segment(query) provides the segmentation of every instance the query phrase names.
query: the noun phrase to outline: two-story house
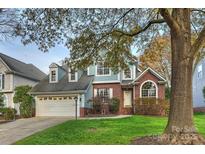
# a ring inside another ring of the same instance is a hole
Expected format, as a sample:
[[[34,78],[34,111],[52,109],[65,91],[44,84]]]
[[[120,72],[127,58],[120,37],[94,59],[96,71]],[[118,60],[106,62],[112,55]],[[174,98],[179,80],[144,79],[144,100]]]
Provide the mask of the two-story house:
[[[78,117],[79,116],[83,117],[92,106],[91,99],[97,96],[108,98],[117,97],[120,101],[120,107],[119,114],[133,114],[133,101],[139,98],[150,97],[164,99],[165,87],[165,79],[152,69],[148,67],[146,70],[142,71],[138,69],[136,60],[132,61],[127,70],[122,70],[117,73],[115,73],[108,67],[102,62],[97,63],[90,66],[85,70],[80,70],[74,71],[67,65],[60,66],[56,63],[52,63],[49,67],[50,71],[47,77],[42,80],[32,89],[31,94],[35,95],[36,105],[36,116],[73,116],[77,113]],[[76,111],[76,105],[77,103],[77,112]]]
[[[9,107],[16,108],[18,112],[18,105],[14,104],[13,101],[14,91],[15,87],[23,85],[28,85],[33,86],[35,85],[46,76],[44,73],[33,65],[31,64],[27,64],[18,60],[1,53],[0,54],[0,92],[3,93],[5,107]]]

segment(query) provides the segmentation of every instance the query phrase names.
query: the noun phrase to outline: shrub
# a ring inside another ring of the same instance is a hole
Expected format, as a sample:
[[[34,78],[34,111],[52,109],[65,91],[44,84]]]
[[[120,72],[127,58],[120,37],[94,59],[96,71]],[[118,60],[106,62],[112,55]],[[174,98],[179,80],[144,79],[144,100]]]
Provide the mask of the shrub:
[[[19,110],[20,108],[20,113],[21,117],[26,118],[32,117],[32,109],[33,111],[32,106],[32,101],[26,101],[22,103],[20,103],[20,107]]]
[[[100,97],[96,97],[91,100],[91,101],[93,104],[93,113],[96,114],[100,114],[104,113],[107,114],[111,113],[114,114],[118,112],[119,110],[120,100],[118,98],[106,99],[104,102],[103,99]]]
[[[91,100],[93,104],[93,111],[95,114],[99,114],[101,112],[101,108],[102,100],[100,97],[96,97]]]
[[[1,113],[2,113],[5,120],[15,120],[15,116],[17,112],[14,108],[3,108],[1,109]]]
[[[119,111],[120,101],[118,98],[112,98],[109,103],[109,112],[113,113],[117,113]]]
[[[30,94],[29,96],[29,91],[30,91],[32,87],[28,86],[20,86],[15,88],[15,94],[13,99],[14,101],[14,103],[19,103],[20,105],[20,116],[24,118],[27,118],[32,117],[33,113],[32,114],[33,109],[32,108],[34,100],[32,96]]]
[[[169,103],[168,101],[164,99],[148,98],[143,98],[136,100],[136,106],[135,108],[136,114],[145,115],[152,115],[163,116],[167,116],[169,112]]]

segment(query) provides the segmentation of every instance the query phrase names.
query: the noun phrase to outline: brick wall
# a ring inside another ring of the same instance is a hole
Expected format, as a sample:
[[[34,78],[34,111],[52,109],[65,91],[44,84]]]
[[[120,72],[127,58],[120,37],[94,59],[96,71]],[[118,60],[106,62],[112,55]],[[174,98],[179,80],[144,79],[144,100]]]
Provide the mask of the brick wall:
[[[120,83],[111,83],[107,84],[93,84],[93,90],[97,88],[112,88],[113,90],[113,97],[117,97],[120,101],[120,105],[119,114],[122,114],[122,108],[124,107],[123,104],[123,93],[122,88]],[[94,90],[93,93],[94,95]]]
[[[159,79],[153,75],[148,71],[137,81],[138,83],[135,88],[135,99],[140,98],[140,87],[143,83],[144,82],[148,80],[150,80],[156,83],[158,87],[158,98],[160,99],[164,99],[165,97],[165,85],[163,84],[159,84],[158,81]]]

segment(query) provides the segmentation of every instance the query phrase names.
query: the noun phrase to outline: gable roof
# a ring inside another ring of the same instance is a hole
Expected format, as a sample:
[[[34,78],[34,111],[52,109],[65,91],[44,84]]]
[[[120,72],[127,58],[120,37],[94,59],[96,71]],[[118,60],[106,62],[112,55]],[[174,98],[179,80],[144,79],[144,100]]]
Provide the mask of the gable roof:
[[[165,81],[166,83],[166,79],[159,74],[151,68],[149,67],[146,69],[138,75],[136,79],[132,81],[134,82],[141,78],[145,73],[149,71],[161,81]]]
[[[7,73],[13,73],[15,74],[23,77],[29,79],[36,81],[40,81],[42,79],[47,75],[44,73],[39,69],[32,64],[27,64],[18,60],[8,56],[2,53],[0,53],[0,60],[4,61],[3,62],[9,70]]]
[[[68,82],[68,73],[65,74],[63,78],[56,83],[50,83],[49,80],[49,75],[38,83],[37,85],[32,88],[31,93],[32,94],[52,93],[64,93],[62,92],[71,93],[75,93],[77,90],[78,92],[81,91],[83,93],[88,88],[90,84],[93,80],[93,76],[88,76],[85,71],[77,82]]]

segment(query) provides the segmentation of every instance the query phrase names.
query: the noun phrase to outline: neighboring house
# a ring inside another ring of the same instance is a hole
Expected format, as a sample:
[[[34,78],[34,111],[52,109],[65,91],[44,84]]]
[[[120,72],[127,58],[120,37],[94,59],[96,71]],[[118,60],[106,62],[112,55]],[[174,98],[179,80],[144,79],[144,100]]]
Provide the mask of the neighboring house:
[[[202,59],[197,65],[194,71],[193,76],[193,82],[192,86],[193,92],[193,106],[194,108],[198,108],[205,107],[205,99],[203,95],[203,89],[205,86],[205,59]]]
[[[46,76],[45,74],[33,65],[31,64],[27,64],[8,56],[4,54],[0,53],[0,92],[4,93],[3,94],[5,107],[9,107],[16,108],[18,112],[18,105],[15,105],[13,102],[14,91],[15,87],[23,85],[28,85],[33,86],[35,85]]]
[[[132,59],[132,64],[129,65],[129,69],[115,73],[109,68],[105,66],[102,62],[95,65],[90,66],[85,70],[80,70],[74,71],[67,65],[60,66],[55,63],[52,63],[49,68],[50,68],[50,73],[46,78],[42,80],[32,89],[31,94],[35,95],[36,105],[36,116],[74,116],[76,112],[75,107],[75,101],[77,101],[77,115],[83,117],[92,106],[91,99],[97,96],[105,98],[110,98],[117,97],[120,101],[120,107],[119,114],[133,114],[133,104],[134,100],[144,97],[153,97],[161,99],[164,99],[165,95],[165,79],[156,72],[150,68],[148,68],[142,72],[137,67],[137,61]]]

